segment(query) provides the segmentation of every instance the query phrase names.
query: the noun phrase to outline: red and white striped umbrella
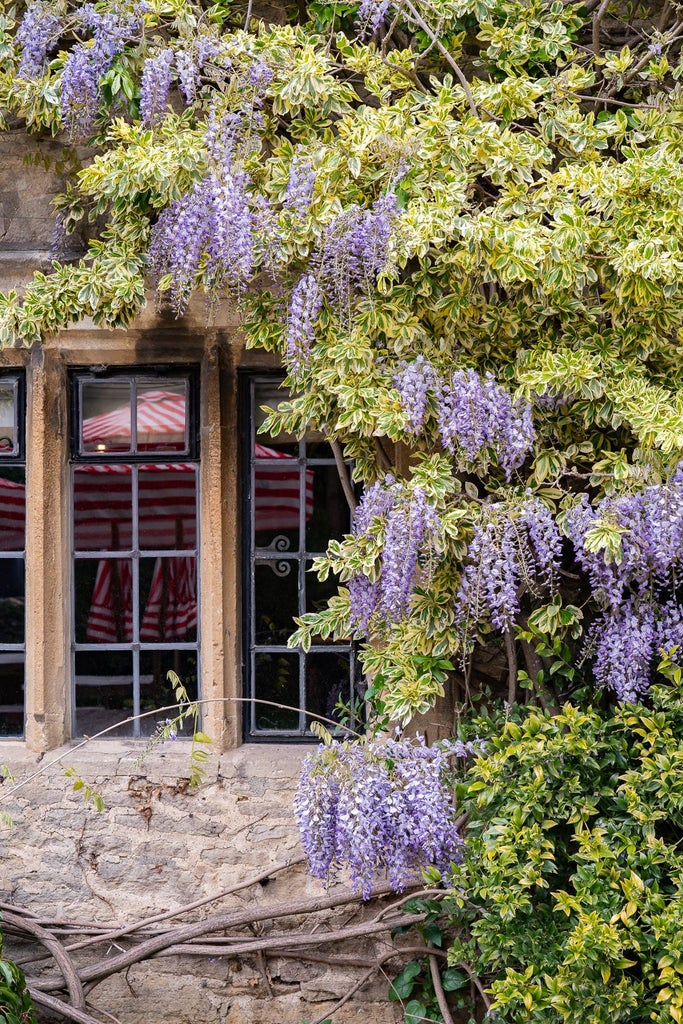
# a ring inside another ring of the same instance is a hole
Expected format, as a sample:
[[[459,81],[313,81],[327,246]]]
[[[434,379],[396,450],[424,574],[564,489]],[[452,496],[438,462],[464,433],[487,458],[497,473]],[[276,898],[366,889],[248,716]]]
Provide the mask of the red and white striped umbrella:
[[[138,392],[136,423],[138,449],[185,449],[186,407],[185,395],[162,390]],[[130,404],[126,404],[117,409],[88,418],[82,423],[82,443],[89,449],[101,445],[104,450],[117,451],[129,449],[132,435],[131,415],[132,409]]]
[[[132,467],[125,464],[87,464],[76,467],[74,475],[74,541],[76,551],[101,550],[124,550],[132,547]],[[188,463],[141,465],[138,475],[138,538],[141,549],[187,549],[196,547],[197,529],[197,498],[196,467]]]
[[[255,531],[274,531],[296,529],[299,524],[300,495],[298,466],[290,464],[295,460],[292,455],[255,443],[255,476],[254,501]],[[305,516],[307,522],[312,518],[314,497],[313,491],[314,471],[309,469],[305,475]],[[261,460],[286,460],[278,464],[263,464]]]
[[[128,560],[101,559],[98,564],[97,573],[86,628],[86,638],[88,642],[130,642],[132,638],[132,580],[131,565]]]
[[[149,595],[140,631],[140,640],[148,642],[152,641],[169,642],[173,640],[184,640],[197,629],[196,562],[194,558],[177,556],[166,559],[160,557],[156,561]]]

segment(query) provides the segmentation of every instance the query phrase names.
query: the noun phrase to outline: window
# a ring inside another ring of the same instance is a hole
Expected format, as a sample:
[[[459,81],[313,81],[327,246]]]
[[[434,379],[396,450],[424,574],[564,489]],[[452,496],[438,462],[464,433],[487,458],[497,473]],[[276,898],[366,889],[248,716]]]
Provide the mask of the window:
[[[174,703],[173,691],[166,674],[172,669],[178,674],[193,699],[198,695],[198,472],[197,377],[193,371],[95,374],[76,372],[72,379],[72,478],[73,623],[74,735],[94,734],[133,715]],[[158,724],[155,715],[120,726],[109,735],[148,736]]]
[[[26,516],[24,423],[25,413],[24,379],[21,375],[8,374],[0,376],[0,737],[19,737],[23,735],[24,710],[25,614],[25,520]]]
[[[245,401],[249,421],[247,461],[250,468],[244,508],[250,537],[245,559],[244,583],[247,607],[245,647],[248,696],[254,699],[244,714],[246,738],[274,738],[310,736],[310,718],[303,711],[334,718],[337,703],[352,704],[355,671],[354,654],[351,643],[314,643],[309,653],[287,649],[287,640],[294,629],[293,617],[323,607],[338,587],[333,579],[321,584],[310,570],[314,556],[324,553],[329,539],[338,538],[350,530],[350,511],[341,486],[331,447],[312,430],[301,441],[283,433],[274,438],[257,432],[265,417],[262,406],[275,406],[284,396],[273,378],[253,377],[247,382]],[[295,710],[273,707],[260,701],[287,705]]]

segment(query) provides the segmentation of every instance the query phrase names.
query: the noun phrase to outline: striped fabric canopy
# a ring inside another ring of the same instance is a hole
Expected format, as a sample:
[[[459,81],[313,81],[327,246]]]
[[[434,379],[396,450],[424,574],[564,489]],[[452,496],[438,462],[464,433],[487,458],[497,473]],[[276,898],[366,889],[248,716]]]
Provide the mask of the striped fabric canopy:
[[[132,543],[132,469],[126,464],[84,464],[75,468],[74,521],[76,551],[128,549]],[[139,475],[139,539],[142,549],[188,549],[196,546],[196,466],[189,463],[160,463],[141,467]],[[299,470],[290,455],[256,444],[255,499],[255,528],[257,532],[295,529],[299,523]],[[25,517],[25,485],[0,477],[0,551],[22,551],[24,547]],[[305,515],[307,522],[313,514],[313,470],[307,470],[305,480]]]
[[[185,394],[159,390],[138,392],[136,422],[138,450],[186,450],[186,405]],[[82,439],[84,446],[90,450],[98,444],[105,445],[108,451],[129,451],[132,433],[132,409],[129,403],[109,412],[90,417],[82,423]]]
[[[156,558],[149,594],[141,623],[139,637],[142,642],[162,642],[181,641],[196,633],[197,619],[196,562],[193,557]],[[86,629],[86,640],[91,643],[126,643],[133,641],[132,586],[131,561],[126,559],[101,559],[98,564]]]

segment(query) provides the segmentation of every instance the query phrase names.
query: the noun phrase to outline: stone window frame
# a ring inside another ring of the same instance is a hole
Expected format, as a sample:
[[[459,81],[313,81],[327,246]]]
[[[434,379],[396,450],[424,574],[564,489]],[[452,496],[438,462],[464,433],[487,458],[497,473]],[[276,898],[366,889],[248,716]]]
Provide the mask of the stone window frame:
[[[71,608],[68,594],[72,559],[70,532],[70,437],[69,374],[73,369],[195,365],[199,375],[199,426],[202,454],[199,490],[199,519],[212,527],[201,531],[198,570],[206,597],[201,612],[203,730],[211,736],[218,750],[236,747],[242,743],[241,587],[239,476],[240,449],[237,408],[237,378],[244,345],[233,324],[208,329],[202,317],[179,326],[160,323],[151,311],[127,331],[104,332],[87,323],[64,331],[28,351],[17,348],[0,350],[0,372],[26,372],[26,473],[30,488],[26,526],[25,733],[22,741],[28,750],[44,752],[72,742]]]

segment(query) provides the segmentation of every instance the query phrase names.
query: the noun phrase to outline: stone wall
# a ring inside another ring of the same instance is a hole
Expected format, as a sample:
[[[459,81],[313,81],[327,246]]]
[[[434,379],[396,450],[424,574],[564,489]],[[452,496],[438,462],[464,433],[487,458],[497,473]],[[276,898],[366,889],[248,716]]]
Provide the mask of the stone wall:
[[[178,923],[225,911],[264,910],[291,900],[324,896],[323,888],[304,871],[291,803],[304,748],[297,745],[246,745],[210,759],[205,783],[193,793],[187,790],[189,744],[181,740],[156,749],[140,765],[140,746],[119,741],[93,743],[78,750],[62,749],[44,757],[46,763],[61,755],[62,762],[46,768],[8,800],[9,782],[0,788],[0,808],[13,814],[13,826],[0,832],[0,902],[34,911],[39,917],[124,924],[176,909],[199,899],[216,895],[250,877],[295,862],[272,877],[177,918]],[[136,965],[102,983],[89,994],[89,1005],[111,1014],[122,1024],[296,1024],[317,1019],[363,974],[362,969],[271,958],[259,966],[255,958],[192,957],[171,956]],[[401,1019],[396,1005],[387,1001],[387,981],[382,979],[361,989],[334,1018],[335,1024],[390,1024]],[[44,765],[19,743],[0,743],[0,759],[21,783]],[[86,806],[63,771],[69,765],[104,797],[105,809],[101,814]],[[360,921],[369,912],[353,903],[320,919],[320,930]],[[361,943],[326,948],[323,940],[318,952],[359,960],[373,952]],[[127,945],[123,941],[97,951],[96,958],[116,954]],[[22,957],[27,952],[8,936],[8,951]],[[267,918],[256,927],[270,933],[276,927]],[[309,930],[316,918],[300,919]]]

